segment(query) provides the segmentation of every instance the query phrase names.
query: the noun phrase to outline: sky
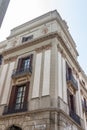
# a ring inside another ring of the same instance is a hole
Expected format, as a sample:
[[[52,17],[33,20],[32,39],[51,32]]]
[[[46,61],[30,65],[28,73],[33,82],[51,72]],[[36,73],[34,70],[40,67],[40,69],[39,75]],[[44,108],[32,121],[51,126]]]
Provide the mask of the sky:
[[[10,30],[17,26],[18,26],[35,18],[43,14],[56,9],[64,20],[66,21],[69,27],[69,30],[76,44],[79,55],[78,60],[80,64],[80,65],[86,74],[87,74],[87,62],[86,58],[87,54],[87,43],[86,45],[87,40],[86,36],[87,32],[87,0],[30,0],[10,0],[10,5],[9,3],[8,9],[4,18],[2,26],[0,30],[0,41],[2,41],[6,39],[10,34]]]

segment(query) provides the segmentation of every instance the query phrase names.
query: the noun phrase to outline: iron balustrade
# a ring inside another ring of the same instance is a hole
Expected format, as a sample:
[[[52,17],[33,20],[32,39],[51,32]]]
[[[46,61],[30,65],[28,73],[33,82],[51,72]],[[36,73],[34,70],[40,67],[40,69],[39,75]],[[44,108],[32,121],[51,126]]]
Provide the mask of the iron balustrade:
[[[12,74],[12,78],[16,77],[27,74],[31,74],[32,72],[32,67],[30,66],[26,66],[26,68],[14,69]]]
[[[71,83],[76,90],[78,90],[78,83],[72,74],[68,74],[70,75],[66,76],[66,80]]]
[[[10,106],[5,106],[4,108],[3,115],[11,114],[20,112],[24,112],[28,110],[28,102],[27,102],[23,104],[23,108],[17,109],[16,110],[13,104],[13,107],[10,108]]]
[[[70,110],[70,114],[69,112],[71,118],[77,123],[80,125],[81,125],[80,117],[74,112],[75,111]]]

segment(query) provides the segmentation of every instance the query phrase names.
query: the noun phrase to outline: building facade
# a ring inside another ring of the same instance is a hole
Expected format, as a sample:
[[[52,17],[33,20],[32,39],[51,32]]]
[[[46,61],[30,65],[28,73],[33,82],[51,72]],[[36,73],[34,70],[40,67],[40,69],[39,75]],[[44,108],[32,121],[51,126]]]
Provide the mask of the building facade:
[[[2,23],[2,22],[6,12],[8,5],[10,1],[11,0],[0,0],[0,28]]]
[[[0,43],[0,102],[0,130],[87,130],[87,78],[85,74],[79,64],[77,60],[78,54],[75,43],[70,34],[68,30],[68,27],[66,23],[60,16],[56,10],[52,11],[39,17],[15,28],[11,32],[10,36],[4,41]]]

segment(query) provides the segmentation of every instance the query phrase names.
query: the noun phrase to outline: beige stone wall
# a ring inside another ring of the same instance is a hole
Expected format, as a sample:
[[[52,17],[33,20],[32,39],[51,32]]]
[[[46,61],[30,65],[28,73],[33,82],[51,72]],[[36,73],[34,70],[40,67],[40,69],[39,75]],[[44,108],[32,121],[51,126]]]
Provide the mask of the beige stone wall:
[[[43,83],[42,96],[50,95],[50,90],[49,92],[50,88],[50,74],[51,76],[50,71],[50,62],[51,54],[51,50],[45,50],[44,58],[44,62],[43,75]]]
[[[33,85],[32,98],[40,97],[39,96],[40,82],[41,72],[41,68],[42,56],[42,52],[41,52],[37,54],[36,54],[35,67],[34,78]]]
[[[30,129],[34,130],[43,129],[43,127],[48,130],[73,130],[82,130],[82,129],[74,120],[70,118],[69,113],[69,111],[67,99],[67,94],[66,71],[66,61],[67,61],[71,68],[73,73],[73,75],[78,82],[79,86],[79,88],[77,92],[72,91],[74,92],[72,93],[76,93],[75,99],[76,105],[76,113],[83,119],[84,119],[85,124],[85,128],[86,130],[87,120],[86,114],[82,109],[81,99],[80,97],[81,95],[87,99],[87,78],[78,63],[77,60],[78,53],[76,49],[76,46],[70,34],[69,33],[67,25],[65,23],[56,11],[52,11],[54,12],[50,12],[43,16],[31,21],[24,24],[16,28],[15,28],[11,31],[11,35],[7,38],[7,40],[2,42],[0,46],[0,52],[3,56],[3,62],[1,66],[0,67],[0,104],[1,102],[0,110],[0,116],[1,114],[0,121],[0,129],[3,130],[7,129],[7,128],[13,124],[14,124],[20,127],[24,130],[30,130]],[[4,106],[8,104],[10,95],[9,94],[11,91],[12,85],[19,84],[27,82],[28,81],[30,81],[30,87],[28,101],[28,110],[30,113],[27,112],[23,114],[24,113],[18,113],[11,115],[2,115],[3,112]],[[33,63],[32,67],[33,69],[32,74],[22,78],[14,79],[11,78],[12,72],[13,69],[18,67],[17,66],[19,58],[24,57],[31,54],[33,54]],[[22,43],[22,38],[30,36],[33,35],[33,38],[26,42]],[[80,86],[80,83],[82,79],[85,81],[85,85]],[[47,112],[42,112],[43,108],[48,110]],[[60,111],[55,111],[55,109],[58,110],[62,110],[62,115]],[[40,110],[37,114],[36,110]],[[48,111],[52,108],[53,111]],[[58,99],[59,97],[61,100],[60,102]],[[80,100],[80,105],[79,103]]]
[[[8,64],[5,64],[5,66],[4,64],[1,72],[0,81],[1,81],[0,84],[0,96],[2,97],[3,88],[5,83],[6,77],[7,72]]]
[[[11,79],[13,69],[14,69],[15,62],[11,62],[9,66],[6,78],[6,82],[5,82],[4,86],[3,90],[4,88],[2,96],[1,104],[7,104],[7,101],[9,94],[11,86],[12,78]]]
[[[14,115],[5,116],[2,118],[1,116],[0,121],[0,129],[3,130],[9,130],[7,129],[13,125],[20,127],[23,130],[40,130],[38,129],[43,130],[68,130],[70,129],[73,130],[71,129],[76,130],[83,130],[83,128],[82,128],[76,124],[71,120],[70,119],[70,118],[63,113],[59,112],[61,111],[51,110],[47,111],[49,110],[45,111],[42,111],[38,112],[40,111],[35,112],[34,110],[34,113],[24,113],[24,114],[22,113]]]

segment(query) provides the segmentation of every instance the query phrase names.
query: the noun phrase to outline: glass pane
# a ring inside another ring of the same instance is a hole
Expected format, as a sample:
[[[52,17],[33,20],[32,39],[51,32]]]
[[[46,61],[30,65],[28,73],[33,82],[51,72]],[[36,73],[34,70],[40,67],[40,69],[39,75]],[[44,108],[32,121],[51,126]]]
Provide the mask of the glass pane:
[[[24,88],[24,92],[26,88],[26,87],[25,85]]]
[[[21,105],[21,110],[23,107],[23,102]]]
[[[25,90],[22,95],[23,97],[25,94]]]
[[[22,104],[24,101],[24,97],[22,97],[22,102],[21,100]]]
[[[30,59],[26,59],[24,65],[25,70],[26,69],[29,68],[30,63]]]
[[[23,91],[23,87],[19,87],[18,89],[18,93],[19,92]]]
[[[20,109],[20,104],[16,104],[15,109],[17,109],[15,110]]]
[[[22,96],[22,92],[21,92],[17,94],[17,98]]]
[[[17,98],[16,101],[16,103],[20,103],[21,102],[21,98]]]

